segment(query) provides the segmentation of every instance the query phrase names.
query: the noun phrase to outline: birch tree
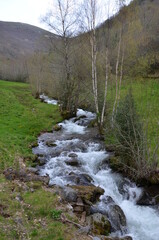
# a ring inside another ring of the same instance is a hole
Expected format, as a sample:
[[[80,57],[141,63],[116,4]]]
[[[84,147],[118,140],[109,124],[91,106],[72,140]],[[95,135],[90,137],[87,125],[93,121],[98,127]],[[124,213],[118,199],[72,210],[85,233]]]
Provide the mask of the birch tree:
[[[96,115],[97,113],[97,120],[100,132],[102,132],[104,121],[105,112],[106,106],[107,90],[108,84],[108,57],[108,46],[106,46],[105,57],[105,79],[104,90],[102,94],[103,96],[103,100],[102,107],[99,106],[99,95],[101,96],[98,91],[98,78],[97,59],[97,53],[98,55],[97,47],[97,43],[96,28],[98,23],[97,18],[97,16],[99,12],[99,1],[95,0],[89,0],[84,2],[84,7],[85,21],[84,19],[85,28],[89,37],[90,44],[91,48],[91,68],[92,74],[91,72],[92,84],[92,88],[94,100]]]
[[[76,35],[77,29],[77,22],[78,14],[76,14],[76,9],[75,2],[72,0],[56,0],[56,7],[53,7],[46,15],[43,19],[43,20],[50,28],[53,32],[57,34],[56,38],[58,38],[54,41],[54,49],[57,53],[59,62],[58,63],[58,68],[60,69],[59,74],[62,81],[61,80],[62,93],[63,91],[61,98],[62,102],[61,106],[63,112],[64,111],[70,112],[70,115],[74,115],[76,113],[76,109],[74,109],[73,97],[72,97],[74,85],[73,81],[72,70],[73,67],[72,56],[74,52],[72,41],[72,37]],[[58,40],[58,44],[56,44],[57,42]]]
[[[112,117],[112,127],[114,127],[114,119],[117,112],[118,107],[121,93],[121,87],[123,75],[123,70],[124,56],[124,52],[123,35],[123,20],[121,20],[121,25],[119,33],[119,40],[117,50],[116,66],[115,69],[115,83],[116,89],[115,94],[115,98],[113,106]],[[125,0],[118,0],[116,1],[119,8],[119,10],[125,6]]]

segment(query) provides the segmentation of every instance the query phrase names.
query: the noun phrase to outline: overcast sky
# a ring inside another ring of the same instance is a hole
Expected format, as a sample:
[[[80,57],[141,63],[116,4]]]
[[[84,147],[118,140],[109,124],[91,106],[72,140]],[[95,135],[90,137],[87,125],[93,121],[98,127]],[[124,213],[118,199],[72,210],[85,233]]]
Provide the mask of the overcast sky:
[[[0,0],[0,20],[3,21],[19,22],[26,23],[37,26],[42,28],[47,29],[47,28],[44,24],[40,23],[40,17],[45,15],[45,14],[51,5],[51,3],[55,2],[57,0]],[[116,0],[110,0],[111,6],[111,12],[115,13],[115,9],[114,4]],[[131,0],[127,0],[127,3],[131,2],[129,1]],[[81,0],[77,0],[75,1],[79,1]],[[104,1],[105,0],[101,1],[104,2]]]

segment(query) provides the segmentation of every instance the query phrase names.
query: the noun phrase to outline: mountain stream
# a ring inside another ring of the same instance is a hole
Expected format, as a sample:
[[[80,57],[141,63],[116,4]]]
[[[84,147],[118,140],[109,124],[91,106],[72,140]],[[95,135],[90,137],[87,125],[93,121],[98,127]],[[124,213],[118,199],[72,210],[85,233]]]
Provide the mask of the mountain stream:
[[[142,193],[142,189],[137,187],[134,183],[111,170],[108,163],[109,153],[104,149],[104,144],[97,135],[97,131],[92,128],[88,128],[89,123],[95,118],[95,114],[78,108],[77,117],[63,122],[59,124],[62,128],[62,130],[54,133],[45,133],[40,136],[38,140],[38,147],[33,149],[34,154],[40,154],[45,157],[46,164],[39,168],[39,174],[43,176],[48,174],[50,178],[50,185],[58,185],[63,187],[68,184],[75,184],[70,174],[72,172],[77,175],[86,174],[90,176],[95,186],[99,186],[104,189],[105,192],[97,206],[103,209],[109,208],[109,204],[105,204],[105,199],[109,198],[122,209],[126,217],[127,225],[123,231],[114,231],[111,236],[121,236],[129,235],[135,240],[159,240],[159,215],[156,209],[148,206],[138,206],[136,203]],[[40,96],[46,103],[53,104],[57,104],[57,101],[50,99],[44,95]],[[78,164],[74,164],[74,166],[68,165],[66,161],[70,161],[75,158]],[[48,142],[54,143],[52,147],[48,146]]]

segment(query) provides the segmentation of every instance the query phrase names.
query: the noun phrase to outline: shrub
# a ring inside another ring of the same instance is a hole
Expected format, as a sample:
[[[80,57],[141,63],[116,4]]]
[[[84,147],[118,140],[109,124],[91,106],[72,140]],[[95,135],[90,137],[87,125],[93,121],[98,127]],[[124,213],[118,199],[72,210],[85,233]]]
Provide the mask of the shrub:
[[[130,88],[129,92],[123,100],[119,104],[116,115],[115,122],[115,135],[119,145],[120,149],[121,162],[124,168],[129,174],[133,179],[137,179],[146,178],[150,176],[157,166],[157,156],[155,153],[156,149],[153,154],[150,154],[150,149],[149,149],[147,137],[144,131],[143,124],[140,117],[137,112],[136,107],[132,93]]]

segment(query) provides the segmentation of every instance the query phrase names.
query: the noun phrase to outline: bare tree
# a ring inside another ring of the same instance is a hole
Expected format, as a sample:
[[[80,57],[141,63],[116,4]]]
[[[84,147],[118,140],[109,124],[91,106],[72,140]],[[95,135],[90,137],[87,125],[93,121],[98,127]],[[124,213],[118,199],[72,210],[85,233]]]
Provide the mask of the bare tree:
[[[123,19],[121,19],[121,23],[119,35],[119,39],[117,53],[116,65],[115,72],[115,79],[116,91],[115,98],[113,106],[112,117],[112,127],[114,127],[114,119],[117,112],[117,110],[119,103],[121,91],[121,87],[123,75],[123,71],[124,55],[124,51],[123,34],[123,23],[124,25]],[[120,11],[125,5],[125,0],[118,0],[116,1]],[[120,77],[119,75],[120,73]]]
[[[72,39],[77,33],[77,24],[78,14],[76,14],[76,10],[75,1],[73,0],[56,0],[56,11],[54,7],[53,8],[53,9],[49,11],[43,19],[43,20],[50,28],[53,32],[57,34],[57,41],[53,41],[54,43],[54,51],[56,51],[58,55],[58,68],[60,69],[59,74],[61,81],[60,81],[62,89],[61,99],[63,104],[61,105],[62,109],[62,110],[70,112],[71,115],[76,113],[75,105],[73,101],[74,98],[72,96],[74,88],[73,65],[73,59],[72,55],[74,54],[74,47],[72,43],[73,39]],[[57,43],[58,40],[58,45]]]
[[[85,26],[84,27],[86,30],[87,34],[89,37],[90,44],[91,48],[91,69],[92,87],[94,100],[96,115],[97,113],[97,118],[99,129],[102,133],[102,130],[104,122],[104,118],[106,106],[107,89],[108,83],[108,67],[109,63],[108,56],[109,51],[108,50],[108,46],[106,46],[105,57],[105,77],[104,92],[102,93],[103,99],[102,108],[100,108],[99,104],[99,100],[100,94],[98,88],[98,80],[97,59],[97,53],[98,55],[97,46],[97,38],[96,34],[98,21],[98,14],[100,10],[99,1],[95,0],[87,0],[89,1],[84,1],[84,15],[83,22]]]

